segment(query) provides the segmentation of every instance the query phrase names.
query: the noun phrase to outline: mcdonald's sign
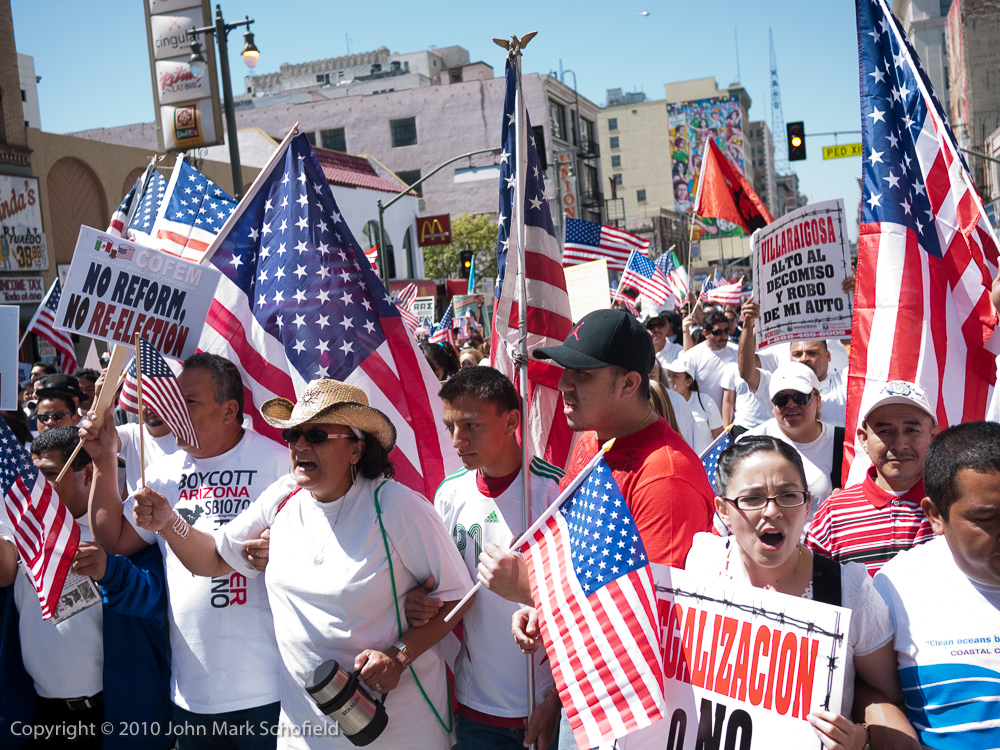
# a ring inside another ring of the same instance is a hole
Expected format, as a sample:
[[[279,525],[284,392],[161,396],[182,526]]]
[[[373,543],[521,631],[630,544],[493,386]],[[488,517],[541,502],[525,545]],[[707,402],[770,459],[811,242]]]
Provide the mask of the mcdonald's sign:
[[[418,246],[422,247],[427,246],[447,244],[451,243],[450,214],[417,218],[417,226]]]

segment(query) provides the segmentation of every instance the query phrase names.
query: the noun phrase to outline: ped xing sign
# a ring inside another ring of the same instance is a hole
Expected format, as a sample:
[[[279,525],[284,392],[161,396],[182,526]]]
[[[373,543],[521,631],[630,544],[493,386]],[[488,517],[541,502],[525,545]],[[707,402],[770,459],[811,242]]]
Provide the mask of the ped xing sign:
[[[450,214],[440,215],[416,218],[417,224],[418,246],[422,247],[447,244],[451,244]]]
[[[823,160],[830,159],[858,156],[862,156],[862,143],[853,143],[824,147],[823,150]]]

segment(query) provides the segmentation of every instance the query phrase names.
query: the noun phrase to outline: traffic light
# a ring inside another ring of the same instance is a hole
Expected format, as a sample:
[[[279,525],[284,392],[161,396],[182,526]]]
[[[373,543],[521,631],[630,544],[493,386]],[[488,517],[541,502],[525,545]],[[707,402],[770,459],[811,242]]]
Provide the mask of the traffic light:
[[[462,278],[469,278],[473,255],[473,251],[460,251],[460,267],[459,271]]]
[[[798,122],[787,123],[788,161],[806,160],[806,148],[804,127],[804,123],[800,121]]]

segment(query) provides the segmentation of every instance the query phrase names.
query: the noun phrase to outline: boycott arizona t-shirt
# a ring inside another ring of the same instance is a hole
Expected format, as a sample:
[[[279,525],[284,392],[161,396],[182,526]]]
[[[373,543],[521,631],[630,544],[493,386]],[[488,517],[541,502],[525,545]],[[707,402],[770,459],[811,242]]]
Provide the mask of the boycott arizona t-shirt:
[[[236,571],[216,578],[198,577],[189,572],[159,535],[136,527],[136,531],[149,543],[159,543],[164,557],[168,595],[168,616],[172,659],[171,690],[174,703],[194,713],[220,713],[269,704],[278,700],[279,660],[271,612],[262,575],[251,579]],[[163,495],[192,527],[213,534],[256,500],[269,485],[289,472],[288,449],[247,430],[238,444],[228,452],[206,459],[195,459],[182,450],[166,456],[146,468],[146,485]],[[125,504],[125,517],[134,525],[131,500]]]

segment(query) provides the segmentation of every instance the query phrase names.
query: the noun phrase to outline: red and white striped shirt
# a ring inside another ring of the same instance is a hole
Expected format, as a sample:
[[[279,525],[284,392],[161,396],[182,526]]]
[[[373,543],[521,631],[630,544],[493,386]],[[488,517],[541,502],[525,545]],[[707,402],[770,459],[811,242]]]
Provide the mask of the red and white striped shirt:
[[[926,492],[922,480],[902,496],[897,496],[875,484],[875,467],[870,467],[863,483],[835,493],[821,504],[811,522],[806,538],[806,546],[815,552],[833,558],[841,563],[858,562],[864,564],[872,577],[887,562],[898,553],[928,541],[935,536],[920,504]]]

